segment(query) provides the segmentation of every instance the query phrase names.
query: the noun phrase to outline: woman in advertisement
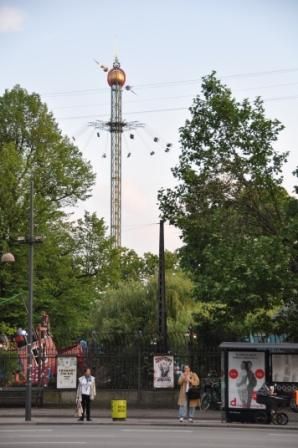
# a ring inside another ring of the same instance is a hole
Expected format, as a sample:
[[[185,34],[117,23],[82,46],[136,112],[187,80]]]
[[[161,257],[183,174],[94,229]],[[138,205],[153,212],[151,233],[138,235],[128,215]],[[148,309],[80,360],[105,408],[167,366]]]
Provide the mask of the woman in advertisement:
[[[188,411],[188,416],[189,422],[193,423],[193,419],[195,414],[195,410],[197,406],[199,406],[200,401],[199,396],[199,391],[198,387],[200,383],[200,380],[197,374],[191,371],[190,367],[186,365],[183,372],[178,380],[178,383],[180,387],[178,402],[179,408],[179,421],[183,422],[186,417]]]
[[[247,407],[248,397],[248,390],[247,386],[248,380],[248,373],[246,367],[246,362],[242,360],[240,367],[239,379],[237,380],[236,384],[239,397],[242,407],[245,408]]]

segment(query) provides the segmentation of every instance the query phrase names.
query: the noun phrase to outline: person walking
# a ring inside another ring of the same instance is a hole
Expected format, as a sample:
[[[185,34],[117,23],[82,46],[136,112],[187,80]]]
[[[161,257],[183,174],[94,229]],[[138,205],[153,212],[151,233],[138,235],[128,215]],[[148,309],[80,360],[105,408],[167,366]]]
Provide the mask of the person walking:
[[[197,394],[192,394],[198,396],[198,387],[200,384],[200,380],[197,374],[191,371],[190,367],[186,365],[184,368],[184,371],[181,375],[178,380],[178,384],[180,388],[178,400],[179,410],[179,421],[183,422],[186,417],[188,416],[189,422],[193,423],[193,419],[195,414],[195,410],[200,401],[199,397],[195,398],[189,398],[188,395],[191,397],[190,390],[192,389],[196,389]]]
[[[90,409],[91,401],[95,398],[96,394],[96,390],[95,379],[91,374],[91,369],[87,367],[84,371],[84,375],[79,378],[79,381],[77,391],[76,399],[81,402],[82,407],[83,411],[82,415],[79,419],[79,421],[84,421],[85,415],[87,420],[87,421],[91,421]]]

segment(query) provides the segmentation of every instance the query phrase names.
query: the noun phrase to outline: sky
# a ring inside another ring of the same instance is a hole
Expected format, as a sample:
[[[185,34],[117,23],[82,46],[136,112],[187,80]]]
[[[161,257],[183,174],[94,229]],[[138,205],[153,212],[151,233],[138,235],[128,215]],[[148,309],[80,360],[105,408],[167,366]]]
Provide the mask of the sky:
[[[267,116],[279,119],[286,127],[276,145],[277,150],[291,152],[284,173],[284,185],[291,194],[295,181],[291,173],[298,164],[298,142],[297,123],[298,101],[298,0],[112,0],[0,0],[0,94],[18,84],[32,92],[38,92],[55,116],[63,133],[73,137],[86,159],[90,160],[97,175],[96,184],[88,201],[78,204],[72,211],[75,217],[83,216],[84,210],[97,213],[109,226],[110,214],[110,155],[109,135],[101,131],[98,139],[95,129],[87,124],[95,120],[108,120],[110,111],[110,91],[106,81],[106,74],[95,64],[94,59],[110,68],[116,54],[127,76],[127,84],[133,87],[135,94],[130,91],[123,91],[123,115],[125,120],[144,123],[145,127],[136,131],[133,141],[128,134],[123,135],[122,212],[122,245],[136,250],[139,254],[158,251],[158,230],[159,212],[157,202],[157,191],[163,187],[173,187],[175,183],[170,170],[177,164],[179,155],[179,129],[188,117],[188,108],[200,90],[201,78],[214,70],[222,81],[230,87],[237,99],[263,97]],[[173,251],[182,244],[177,229],[167,225],[165,229],[165,247]],[[171,152],[164,152],[167,143],[172,143]],[[152,140],[158,136],[158,144]]]

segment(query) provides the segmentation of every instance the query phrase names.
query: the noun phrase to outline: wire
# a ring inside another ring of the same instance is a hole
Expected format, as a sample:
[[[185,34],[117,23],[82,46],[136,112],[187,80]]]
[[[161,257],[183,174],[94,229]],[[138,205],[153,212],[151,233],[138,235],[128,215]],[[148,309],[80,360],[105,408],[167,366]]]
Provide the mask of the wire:
[[[255,77],[269,75],[273,75],[283,73],[297,72],[298,68],[291,68],[289,69],[282,69],[266,71],[257,72],[239,73],[220,76],[224,79],[251,77]],[[172,81],[158,82],[152,83],[135,85],[134,87],[137,89],[148,88],[156,88],[170,86],[174,86],[184,84],[184,85],[196,83],[201,82],[201,78],[195,78],[195,79]],[[103,88],[85,89],[66,91],[50,92],[42,94],[42,96],[47,97],[65,96],[80,95],[98,93],[103,93],[109,88],[107,87]]]
[[[187,110],[189,110],[189,106],[187,107],[177,107],[169,108],[153,109],[134,111],[128,112],[127,111],[125,115],[130,115],[143,114],[150,113],[169,112]],[[92,118],[95,119],[99,117],[107,117],[110,115],[106,114],[100,114],[95,117],[94,114],[92,115],[83,115],[75,116],[57,117],[57,120],[65,120],[84,119],[88,119]],[[297,99],[298,95],[296,96],[275,97],[269,98],[263,98],[263,102],[278,101]]]
[[[148,101],[174,100],[179,99],[185,99],[187,98],[192,99],[194,94],[187,94],[189,95],[167,96],[154,98],[150,97],[133,100],[125,100],[125,104],[129,104],[140,103]],[[285,83],[265,85],[260,86],[243,88],[239,89],[232,89],[238,91],[247,91],[268,88],[282,87],[298,85],[298,82],[294,82],[290,83]],[[102,103],[92,104],[87,104],[72,105],[64,106],[59,106],[55,107],[55,110],[59,109],[60,110],[65,109],[84,108],[88,107],[90,108],[94,107],[98,108],[99,107],[106,106],[106,103]]]

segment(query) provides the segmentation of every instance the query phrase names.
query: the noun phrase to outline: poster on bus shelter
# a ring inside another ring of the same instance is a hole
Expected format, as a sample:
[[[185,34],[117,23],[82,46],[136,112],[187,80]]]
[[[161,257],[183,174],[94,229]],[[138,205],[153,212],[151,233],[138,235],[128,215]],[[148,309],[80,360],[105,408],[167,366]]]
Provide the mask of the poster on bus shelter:
[[[154,365],[154,388],[174,388],[174,357],[166,355],[161,355],[159,356],[155,356],[153,361]]]
[[[63,356],[65,357],[57,357],[57,389],[75,389],[77,384],[77,357]]]
[[[283,354],[279,353],[277,354],[272,354],[272,378],[273,382],[280,383],[298,383],[298,354]]]
[[[265,381],[265,352],[240,352],[232,351],[229,352],[228,365],[228,374],[229,408],[256,409],[261,409],[265,407],[257,403],[256,400],[256,391],[259,390]]]

